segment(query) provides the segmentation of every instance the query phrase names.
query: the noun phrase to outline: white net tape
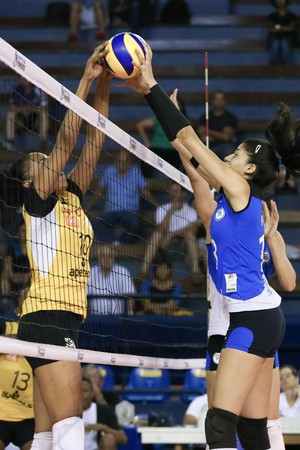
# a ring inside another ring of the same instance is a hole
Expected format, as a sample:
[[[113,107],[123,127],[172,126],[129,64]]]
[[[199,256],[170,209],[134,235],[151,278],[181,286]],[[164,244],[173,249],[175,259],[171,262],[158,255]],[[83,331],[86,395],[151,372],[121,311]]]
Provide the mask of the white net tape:
[[[155,168],[191,192],[192,190],[188,177],[158,156],[105,117],[100,114],[40,68],[29,59],[0,37],[0,60],[17,73],[41,89],[66,107],[73,111],[86,121],[99,129],[116,142],[143,161]],[[46,344],[27,342],[5,337],[0,337],[0,352],[5,353],[44,358],[54,360],[62,360],[122,366],[179,369],[203,368],[205,360],[201,358],[187,359],[160,358],[127,354],[119,354],[81,349],[67,348]]]

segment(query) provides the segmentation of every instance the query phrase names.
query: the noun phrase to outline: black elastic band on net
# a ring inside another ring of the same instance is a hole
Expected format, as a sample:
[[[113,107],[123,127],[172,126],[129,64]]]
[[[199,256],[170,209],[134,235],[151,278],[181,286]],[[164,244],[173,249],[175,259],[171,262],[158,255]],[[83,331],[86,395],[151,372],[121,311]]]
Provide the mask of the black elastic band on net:
[[[178,132],[183,128],[188,126],[191,124],[187,119],[182,113],[173,103],[169,97],[161,87],[157,84],[151,88],[151,92],[144,96],[156,116],[169,141],[171,142],[175,140]]]

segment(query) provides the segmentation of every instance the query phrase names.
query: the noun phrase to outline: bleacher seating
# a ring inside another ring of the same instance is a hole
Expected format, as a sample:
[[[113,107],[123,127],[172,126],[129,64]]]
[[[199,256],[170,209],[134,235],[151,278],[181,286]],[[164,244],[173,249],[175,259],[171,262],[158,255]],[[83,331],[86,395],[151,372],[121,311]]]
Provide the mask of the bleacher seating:
[[[189,403],[193,400],[198,396],[206,393],[206,373],[205,369],[191,369],[186,371],[184,379],[183,389],[189,391],[195,391],[191,393],[185,393],[181,394],[181,398],[183,402]]]
[[[114,389],[115,383],[115,378],[113,369],[109,368],[111,367],[100,365],[98,365],[102,379],[102,390],[105,391],[111,391]]]
[[[125,396],[126,399],[134,403],[153,402],[164,402],[168,397],[168,393],[165,392],[170,388],[170,375],[167,369],[134,368],[130,373],[129,377],[129,381],[127,386],[128,392]],[[139,390],[144,392],[138,393],[130,392],[130,390]]]

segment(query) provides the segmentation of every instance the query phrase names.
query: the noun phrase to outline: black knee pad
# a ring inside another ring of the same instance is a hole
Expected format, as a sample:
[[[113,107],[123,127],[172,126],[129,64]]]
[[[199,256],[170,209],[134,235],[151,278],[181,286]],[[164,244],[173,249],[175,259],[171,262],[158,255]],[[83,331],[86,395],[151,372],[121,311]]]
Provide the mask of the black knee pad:
[[[243,417],[239,417],[237,425],[237,433],[242,446],[244,450],[265,450],[270,449],[270,444],[267,429],[267,418],[257,419],[252,419]]]
[[[205,426],[206,440],[208,445],[210,449],[227,448],[237,448],[236,433],[236,428],[238,419],[237,415],[228,411],[218,408],[210,408],[207,413],[205,422]]]

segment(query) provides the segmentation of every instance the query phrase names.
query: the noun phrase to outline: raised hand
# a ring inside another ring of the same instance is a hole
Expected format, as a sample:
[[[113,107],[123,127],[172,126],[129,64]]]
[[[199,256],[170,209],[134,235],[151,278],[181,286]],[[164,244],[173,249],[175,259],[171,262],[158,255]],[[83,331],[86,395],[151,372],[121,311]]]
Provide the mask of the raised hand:
[[[145,82],[149,87],[150,89],[157,83],[155,79],[153,74],[152,63],[152,51],[150,45],[147,43],[145,43],[145,51],[146,55],[145,56],[138,50],[136,50],[136,53],[139,59],[139,63],[134,63],[134,64],[141,72],[141,74]]]
[[[148,94],[150,91],[150,89],[148,85],[144,80],[141,74],[137,76],[136,77],[127,79],[122,82],[113,82],[112,85],[118,87],[128,87],[137,92],[144,95]]]
[[[104,63],[104,59],[107,53],[109,53],[105,50],[107,43],[108,42],[105,42],[95,48],[94,52],[88,60],[84,71],[84,77],[92,81],[96,79],[104,72],[108,72],[108,71],[105,67]]]
[[[270,204],[271,208],[270,211],[265,201],[263,204],[264,226],[265,230],[265,238],[267,239],[271,239],[275,234],[277,230],[279,221],[279,215],[276,204],[274,200],[271,200]]]

